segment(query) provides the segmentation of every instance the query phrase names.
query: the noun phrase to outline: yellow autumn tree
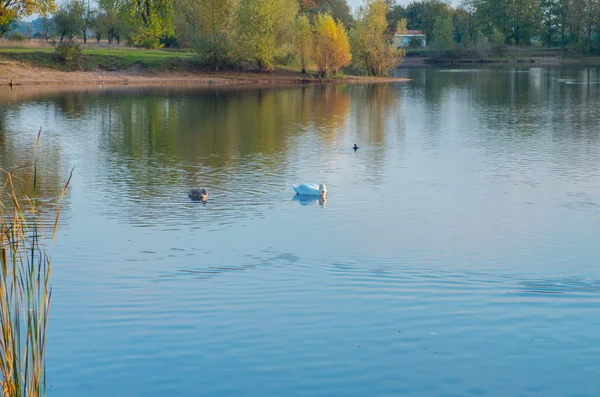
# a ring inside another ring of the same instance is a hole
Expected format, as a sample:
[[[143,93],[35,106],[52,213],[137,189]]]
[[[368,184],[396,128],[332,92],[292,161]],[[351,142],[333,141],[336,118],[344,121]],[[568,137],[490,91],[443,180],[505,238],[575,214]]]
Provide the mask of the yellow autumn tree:
[[[35,13],[39,13],[43,16],[56,11],[56,4],[54,0],[5,0],[0,2],[0,25],[8,24],[15,19],[19,19],[23,17],[30,16]]]
[[[320,14],[315,17],[314,28],[314,42],[313,57],[318,67],[320,76],[328,77],[332,74],[336,74],[341,68],[350,64],[352,59],[347,33],[342,22],[335,22],[331,16],[327,14]]]

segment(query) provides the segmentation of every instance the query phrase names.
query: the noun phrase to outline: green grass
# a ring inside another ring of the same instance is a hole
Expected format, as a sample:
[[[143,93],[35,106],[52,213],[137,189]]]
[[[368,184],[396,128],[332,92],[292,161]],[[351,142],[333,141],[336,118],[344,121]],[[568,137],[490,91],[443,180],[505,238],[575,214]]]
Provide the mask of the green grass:
[[[119,70],[126,69],[134,65],[140,65],[143,69],[154,70],[185,70],[197,66],[197,55],[192,52],[186,51],[127,49],[103,48],[82,48],[81,69],[86,70],[102,69],[107,70]],[[64,70],[64,66],[56,59],[53,48],[20,48],[0,48],[0,58],[27,63],[33,66]]]

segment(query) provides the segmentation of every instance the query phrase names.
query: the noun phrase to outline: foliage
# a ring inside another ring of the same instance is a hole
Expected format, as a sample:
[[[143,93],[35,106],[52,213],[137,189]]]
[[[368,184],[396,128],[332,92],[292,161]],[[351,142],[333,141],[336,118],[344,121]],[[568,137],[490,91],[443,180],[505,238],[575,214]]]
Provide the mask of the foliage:
[[[301,73],[306,73],[306,66],[311,56],[311,52],[313,44],[313,38],[310,21],[307,16],[301,15],[296,19],[295,26],[295,30],[294,41],[296,50],[301,62]]]
[[[231,34],[234,20],[235,0],[179,0],[178,5],[178,31],[184,33],[185,42],[193,47],[199,55],[202,61],[208,63],[216,70],[221,66],[229,63],[232,55],[232,41]]]
[[[27,40],[27,38],[23,33],[17,32],[12,32],[9,37],[9,40],[18,42],[22,42]]]
[[[51,260],[43,243],[44,233],[44,221],[36,206],[36,183],[37,167],[34,159],[34,175],[31,195],[18,193],[25,182],[15,171],[0,170],[7,176],[0,190],[0,324],[0,367],[2,396],[15,397],[40,397],[46,395],[45,351],[46,335],[51,296],[50,278],[51,272]],[[52,240],[56,233],[60,210],[60,204],[56,210]],[[69,183],[68,180],[59,198],[63,198]]]
[[[440,52],[449,51],[453,49],[455,44],[453,28],[452,21],[449,16],[439,16],[436,20],[434,25],[433,32],[434,40],[433,38],[432,49],[439,53]]]
[[[54,13],[56,9],[56,5],[54,0],[4,0],[0,2],[0,25],[2,25],[26,16],[30,16],[37,12],[43,16],[44,16],[50,13]]]
[[[59,62],[64,65],[67,69],[74,70],[79,69],[81,65],[81,59],[82,53],[80,45],[71,40],[66,40],[58,43],[55,47],[55,54]]]
[[[71,40],[75,37],[79,36],[84,29],[85,25],[84,17],[85,9],[84,2],[75,0],[64,3],[58,10],[54,18],[54,26],[57,35],[61,41],[64,39]]]
[[[41,17],[41,23],[43,32],[43,36],[46,41],[48,41],[54,32],[54,25],[53,20],[52,20],[47,17]]]
[[[417,48],[422,46],[423,44],[423,42],[421,38],[416,36],[413,36],[409,38],[409,43],[408,43],[410,48]]]
[[[160,41],[161,37],[175,33],[172,24],[174,11],[173,4],[173,0],[127,0],[123,6],[126,12],[125,15],[131,27],[130,39],[134,45],[146,48],[161,48],[162,46]]]
[[[404,34],[408,31],[407,26],[408,21],[404,18],[399,19],[401,20],[397,20],[395,33],[398,34]]]
[[[0,23],[0,38],[8,32],[10,31],[11,27],[11,26],[10,22],[6,22],[4,23]]]
[[[126,6],[128,0],[98,0],[98,8],[95,13],[95,20],[94,27],[96,35],[96,39],[99,40],[103,37],[107,38],[109,44],[111,44],[115,41],[120,44],[122,38],[124,38],[129,30],[128,27],[129,11]]]
[[[298,12],[298,5],[296,0],[241,0],[238,6],[235,21],[235,39],[237,43],[237,51],[242,59],[256,62],[261,71],[272,71],[275,66],[275,59],[280,56],[289,49],[289,44],[293,35],[294,20]]]
[[[386,75],[398,65],[404,55],[403,50],[399,50],[391,45],[391,36],[387,34],[388,28],[387,14],[389,11],[388,5],[385,0],[365,0],[364,6],[359,9],[358,15],[352,35],[352,39],[354,58],[355,62],[359,68],[366,70],[370,74],[376,76],[382,76]],[[398,27],[405,30],[406,23],[399,22]]]
[[[300,11],[303,13],[309,14],[313,17],[322,13],[328,13],[337,21],[341,21],[346,26],[352,26],[353,22],[349,6],[346,0],[300,0]]]
[[[336,74],[342,67],[349,65],[352,59],[350,51],[350,46],[344,25],[340,22],[336,23],[330,15],[326,14],[320,14],[316,16],[314,24],[314,45],[313,54],[314,60],[317,64],[321,76],[328,77],[332,74]]]

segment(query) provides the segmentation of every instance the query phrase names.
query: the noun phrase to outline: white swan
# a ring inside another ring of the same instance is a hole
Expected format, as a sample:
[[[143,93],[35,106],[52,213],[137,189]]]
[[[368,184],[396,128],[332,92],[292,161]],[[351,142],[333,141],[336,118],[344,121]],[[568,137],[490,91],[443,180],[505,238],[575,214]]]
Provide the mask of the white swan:
[[[304,183],[299,185],[292,185],[293,190],[295,191],[297,195],[318,196],[325,197],[327,192],[326,188],[324,184],[319,185],[313,184],[308,184]]]

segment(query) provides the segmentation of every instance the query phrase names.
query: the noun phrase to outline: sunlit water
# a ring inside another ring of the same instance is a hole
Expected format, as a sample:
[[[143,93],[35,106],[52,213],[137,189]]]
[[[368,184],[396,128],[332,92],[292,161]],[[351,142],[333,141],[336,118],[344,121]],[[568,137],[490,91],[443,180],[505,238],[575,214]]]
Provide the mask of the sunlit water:
[[[50,205],[75,165],[72,185],[66,198],[53,258],[53,295],[48,346],[48,376],[51,396],[288,396],[301,395],[346,396],[391,395],[424,396],[600,396],[600,84],[599,68],[402,69],[398,74],[413,80],[392,85],[271,88],[78,88],[74,91],[25,87],[0,91],[0,167],[12,168],[28,157],[40,125],[44,127],[39,161],[42,199]],[[329,192],[326,202],[293,198],[292,182],[326,183]],[[207,205],[188,201],[187,190],[204,186],[210,194]]]

